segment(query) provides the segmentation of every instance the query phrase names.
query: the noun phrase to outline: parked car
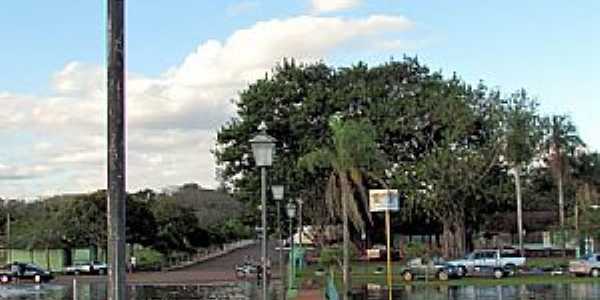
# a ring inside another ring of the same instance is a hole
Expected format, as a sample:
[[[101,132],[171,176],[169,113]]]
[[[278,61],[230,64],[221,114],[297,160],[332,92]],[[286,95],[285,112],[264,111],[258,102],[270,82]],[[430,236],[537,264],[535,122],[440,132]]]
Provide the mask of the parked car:
[[[387,261],[387,251],[385,245],[379,245],[377,244],[372,247],[368,249],[364,249],[358,259],[358,260],[363,261]],[[391,260],[396,261],[401,260],[402,256],[400,250],[392,248],[391,251]]]
[[[422,258],[416,258],[408,262],[400,271],[403,280],[408,282],[420,278],[433,278],[442,281],[446,281],[450,278],[458,278],[458,272],[456,267],[448,264],[440,259],[434,259],[426,263]]]
[[[600,277],[600,254],[591,254],[583,257],[577,260],[573,260],[569,262],[569,273],[578,276],[583,276],[581,275],[596,277]]]
[[[31,280],[36,283],[40,283],[47,282],[53,279],[53,275],[48,271],[34,264],[26,263],[14,262],[3,267],[0,271],[0,283],[8,283],[15,280]]]
[[[65,274],[72,274],[76,275],[83,274],[94,274],[103,275],[107,273],[108,268],[107,264],[102,262],[96,261],[84,261],[80,262],[77,262],[71,266],[65,267]]]
[[[260,279],[262,275],[262,268],[259,263],[247,261],[243,263],[235,266],[235,272],[236,278],[241,279],[246,279],[254,277]],[[267,269],[267,277],[270,278],[271,276],[271,271],[269,266]]]
[[[504,276],[510,276],[514,275],[518,267],[524,266],[526,261],[526,257],[519,256],[515,250],[483,249],[485,250],[476,250],[461,259],[449,261],[448,264],[456,267],[460,276],[465,276],[470,273],[481,273],[481,271],[491,271],[495,278],[500,278]]]

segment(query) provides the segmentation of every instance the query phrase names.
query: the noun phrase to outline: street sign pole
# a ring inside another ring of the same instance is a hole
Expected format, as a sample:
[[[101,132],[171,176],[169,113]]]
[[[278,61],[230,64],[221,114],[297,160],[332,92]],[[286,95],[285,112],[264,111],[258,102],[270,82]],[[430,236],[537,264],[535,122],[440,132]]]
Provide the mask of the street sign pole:
[[[385,213],[386,231],[387,245],[386,250],[387,248],[387,274],[388,296],[388,300],[392,300],[392,275],[391,254],[391,240],[390,219],[390,214],[389,210],[386,210]]]
[[[390,211],[397,211],[399,208],[399,198],[397,190],[384,189],[382,190],[369,190],[369,210],[372,212],[384,212],[385,214],[386,239],[387,261],[386,266],[387,274],[386,278],[388,290],[388,299],[392,300],[393,276],[391,260],[392,247],[391,238]]]

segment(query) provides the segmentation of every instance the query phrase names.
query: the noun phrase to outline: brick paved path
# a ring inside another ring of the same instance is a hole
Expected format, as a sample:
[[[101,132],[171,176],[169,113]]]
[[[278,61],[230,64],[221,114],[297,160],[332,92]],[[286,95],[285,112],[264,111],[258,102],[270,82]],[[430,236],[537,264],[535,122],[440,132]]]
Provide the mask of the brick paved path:
[[[256,259],[260,258],[259,245],[255,244],[246,248],[235,250],[228,254],[197,264],[174,271],[154,272],[143,272],[128,274],[127,278],[127,282],[131,284],[185,284],[208,283],[217,283],[237,281],[234,270],[236,264],[242,263],[248,255]],[[278,254],[272,246],[269,254],[273,263],[272,267],[273,277],[278,278],[277,270]],[[77,279],[86,282],[106,281],[106,276],[78,276]],[[58,283],[67,283],[72,282],[73,276],[60,276],[57,280]]]

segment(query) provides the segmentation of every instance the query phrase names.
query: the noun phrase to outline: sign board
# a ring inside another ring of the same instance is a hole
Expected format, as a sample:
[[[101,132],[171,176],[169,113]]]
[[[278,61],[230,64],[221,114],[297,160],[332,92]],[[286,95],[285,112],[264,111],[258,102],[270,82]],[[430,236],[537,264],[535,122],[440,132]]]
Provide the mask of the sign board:
[[[395,211],[399,210],[399,195],[398,190],[384,189],[379,190],[369,190],[369,211],[374,212]]]
[[[381,258],[381,251],[378,249],[367,249],[367,255],[368,259],[377,259]]]

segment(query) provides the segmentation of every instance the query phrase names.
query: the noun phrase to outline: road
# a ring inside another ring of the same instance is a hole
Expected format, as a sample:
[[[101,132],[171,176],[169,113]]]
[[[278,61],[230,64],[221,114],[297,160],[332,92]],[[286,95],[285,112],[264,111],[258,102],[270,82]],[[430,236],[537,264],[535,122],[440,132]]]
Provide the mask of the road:
[[[220,257],[214,258],[208,261],[192,265],[175,271],[155,272],[143,272],[128,274],[127,281],[130,284],[189,284],[212,283],[217,283],[237,281],[234,270],[235,265],[243,262],[247,257],[251,257],[257,260],[260,258],[260,243],[245,248],[236,250]],[[269,255],[272,261],[273,277],[278,278],[278,268],[277,264],[279,255],[275,250],[274,245],[269,248]],[[106,276],[78,276],[77,279],[85,282],[106,281]],[[56,281],[65,283],[72,282],[74,276],[60,276]]]

